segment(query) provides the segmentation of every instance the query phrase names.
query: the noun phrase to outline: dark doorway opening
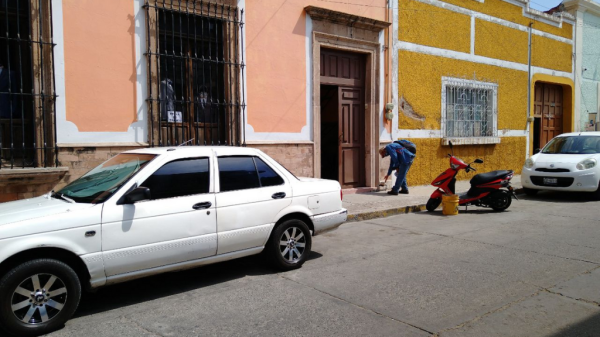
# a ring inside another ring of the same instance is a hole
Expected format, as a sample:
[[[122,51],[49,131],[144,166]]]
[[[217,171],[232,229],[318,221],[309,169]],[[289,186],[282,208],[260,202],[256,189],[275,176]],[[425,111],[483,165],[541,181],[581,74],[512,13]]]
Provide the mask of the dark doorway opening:
[[[534,135],[533,140],[533,150],[541,149],[540,144],[540,137],[539,137],[541,130],[541,118],[536,118],[534,119],[533,132]]]
[[[321,177],[325,179],[339,180],[338,174],[339,166],[339,147],[338,130],[339,126],[338,99],[338,86],[328,85],[321,85],[321,161]]]

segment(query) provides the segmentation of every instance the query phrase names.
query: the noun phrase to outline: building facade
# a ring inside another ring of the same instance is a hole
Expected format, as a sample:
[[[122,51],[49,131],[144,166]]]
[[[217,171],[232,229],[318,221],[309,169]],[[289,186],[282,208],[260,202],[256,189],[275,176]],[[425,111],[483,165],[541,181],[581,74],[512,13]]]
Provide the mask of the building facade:
[[[394,16],[394,33],[393,62],[398,64],[397,78],[393,79],[393,93],[397,108],[390,139],[404,138],[413,141],[418,146],[418,155],[408,175],[409,184],[428,184],[440,173],[448,168],[449,141],[454,144],[454,154],[468,161],[480,158],[485,162],[477,167],[482,172],[500,169],[510,169],[519,173],[526,157],[557,134],[575,130],[574,102],[573,17],[566,13],[551,15],[531,9],[525,0],[398,0],[398,9]],[[463,172],[457,178],[468,179],[472,176]]]
[[[593,130],[598,131],[600,129],[597,125],[599,120],[600,102],[600,3],[589,0],[566,1],[561,9],[567,11],[576,18],[575,35],[575,99],[576,125],[580,131]]]
[[[0,2],[0,16],[7,19],[0,26],[0,153],[0,202],[35,196],[65,185],[121,151],[151,146],[205,145],[248,146],[260,148],[300,176],[324,177],[339,180],[344,188],[373,187],[378,185],[379,162],[376,150],[385,131],[384,104],[391,101],[390,16],[392,4],[384,0],[323,1],[319,0],[125,0],[103,1],[53,0],[8,0]]]

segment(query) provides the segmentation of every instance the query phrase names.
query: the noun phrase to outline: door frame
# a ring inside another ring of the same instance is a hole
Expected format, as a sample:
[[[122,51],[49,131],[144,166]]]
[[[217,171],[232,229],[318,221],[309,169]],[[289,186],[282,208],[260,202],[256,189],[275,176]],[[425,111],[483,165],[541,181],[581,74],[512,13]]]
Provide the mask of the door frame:
[[[364,99],[365,105],[365,129],[364,144],[365,182],[366,187],[376,187],[378,183],[377,173],[379,169],[379,160],[377,160],[379,141],[378,129],[380,121],[378,117],[380,112],[379,99],[381,90],[380,81],[380,69],[381,45],[376,43],[317,32],[313,32],[312,67],[312,76],[313,116],[312,121],[314,133],[313,141],[314,151],[314,160],[313,171],[314,177],[321,178],[321,95],[320,88],[321,84],[320,77],[320,55],[321,47],[343,51],[365,54],[365,81],[364,85],[365,95]]]
[[[563,99],[562,106],[563,110],[562,131],[564,133],[575,132],[575,101],[573,98],[575,85],[572,79],[564,77],[537,73],[532,75],[530,90],[532,94],[530,98],[530,110],[531,112],[527,119],[528,128],[527,133],[527,143],[526,158],[533,154],[534,142],[534,133],[533,135],[535,119],[534,115],[535,107],[535,87],[536,83],[542,82],[550,84],[554,84],[562,86],[563,90]]]

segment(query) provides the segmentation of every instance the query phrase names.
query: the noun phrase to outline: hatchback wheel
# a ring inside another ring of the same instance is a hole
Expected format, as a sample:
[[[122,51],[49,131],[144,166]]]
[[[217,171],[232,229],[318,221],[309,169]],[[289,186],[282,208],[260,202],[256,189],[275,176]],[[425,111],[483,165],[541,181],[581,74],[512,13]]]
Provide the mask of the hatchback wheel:
[[[36,259],[19,265],[11,270],[0,279],[0,324],[8,331],[18,336],[29,336],[47,333],[63,326],[66,321],[73,315],[79,303],[81,295],[81,286],[77,275],[72,268],[60,261],[51,259]]]
[[[302,220],[292,219],[284,222],[274,230],[268,243],[267,249],[267,253],[276,268],[283,270],[291,270],[301,267],[310,253],[312,240],[310,231],[307,225]]]

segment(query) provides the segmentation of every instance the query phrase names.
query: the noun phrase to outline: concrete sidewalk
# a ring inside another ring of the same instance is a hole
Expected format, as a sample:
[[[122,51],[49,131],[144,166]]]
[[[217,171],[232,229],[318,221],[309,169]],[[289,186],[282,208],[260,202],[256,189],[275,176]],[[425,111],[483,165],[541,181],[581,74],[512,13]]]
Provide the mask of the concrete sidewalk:
[[[422,185],[420,186],[409,186],[410,195],[400,194],[396,196],[392,195],[388,195],[386,191],[349,194],[344,193],[343,200],[343,207],[348,210],[348,221],[359,221],[390,216],[399,214],[423,211],[427,202],[435,187],[428,185]],[[456,193],[466,192],[470,187],[469,180],[465,181],[456,181]],[[517,192],[522,189],[520,175],[515,175],[511,181],[511,185]],[[464,206],[459,209],[464,209]]]

